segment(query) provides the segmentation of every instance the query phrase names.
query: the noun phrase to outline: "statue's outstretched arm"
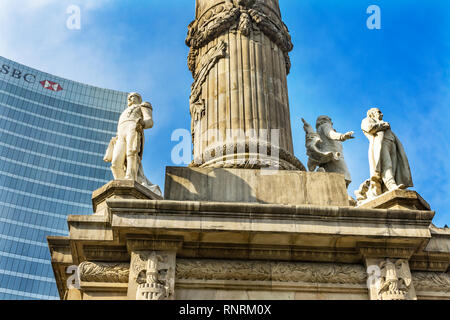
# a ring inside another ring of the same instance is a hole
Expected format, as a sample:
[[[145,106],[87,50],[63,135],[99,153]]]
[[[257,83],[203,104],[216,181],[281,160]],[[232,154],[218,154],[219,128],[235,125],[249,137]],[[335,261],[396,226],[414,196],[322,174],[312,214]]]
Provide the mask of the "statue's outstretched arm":
[[[324,132],[328,138],[337,141],[345,141],[349,139],[353,139],[354,132],[348,132],[344,134],[336,132],[332,127],[331,125],[327,125],[325,128]]]
[[[150,103],[144,103],[141,107],[143,115],[143,120],[144,122],[143,127],[144,129],[148,129],[152,128],[154,124],[152,112],[153,112],[153,109]]]

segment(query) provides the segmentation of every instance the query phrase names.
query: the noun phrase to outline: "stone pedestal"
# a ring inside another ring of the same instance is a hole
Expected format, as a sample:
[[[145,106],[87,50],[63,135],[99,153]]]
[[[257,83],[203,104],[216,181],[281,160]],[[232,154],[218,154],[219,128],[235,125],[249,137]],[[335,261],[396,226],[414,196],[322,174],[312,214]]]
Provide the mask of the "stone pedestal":
[[[417,192],[409,190],[395,190],[386,193],[374,199],[366,201],[359,205],[360,208],[387,209],[397,209],[402,210],[406,209],[417,210],[431,210],[429,205]]]
[[[106,201],[110,199],[136,199],[159,200],[163,199],[162,197],[154,193],[147,188],[143,186],[135,181],[129,180],[113,180],[108,183],[97,190],[93,191],[92,199],[93,209],[95,214],[100,215],[105,214],[106,205]]]
[[[234,169],[191,168],[174,167],[168,167],[166,172],[165,193],[165,199],[179,201],[200,201],[271,204],[299,205],[336,206],[348,206],[349,204],[345,180],[343,175],[331,173],[306,172],[298,171]]]

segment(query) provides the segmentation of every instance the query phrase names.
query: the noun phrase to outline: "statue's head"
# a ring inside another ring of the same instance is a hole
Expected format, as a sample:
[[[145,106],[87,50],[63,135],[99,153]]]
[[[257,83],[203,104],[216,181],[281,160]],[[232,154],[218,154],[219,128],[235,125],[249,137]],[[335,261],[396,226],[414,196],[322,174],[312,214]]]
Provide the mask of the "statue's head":
[[[367,117],[371,118],[375,120],[383,120],[383,116],[384,116],[382,112],[377,108],[371,108],[367,113]]]
[[[316,122],[316,129],[317,129],[322,125],[326,123],[331,123],[329,124],[333,125],[331,118],[327,116],[319,116]]]
[[[142,99],[141,95],[135,92],[129,94],[127,99],[128,101],[128,106],[131,106],[136,104],[140,104],[142,103]]]

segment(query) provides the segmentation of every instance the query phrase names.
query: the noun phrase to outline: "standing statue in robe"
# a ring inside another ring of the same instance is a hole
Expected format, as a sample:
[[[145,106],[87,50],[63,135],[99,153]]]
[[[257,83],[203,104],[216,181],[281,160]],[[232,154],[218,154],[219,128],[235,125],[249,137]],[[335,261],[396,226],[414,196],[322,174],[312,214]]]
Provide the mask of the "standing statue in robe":
[[[148,188],[160,197],[162,193],[159,186],[153,184],[145,177],[142,164],[142,160],[145,136],[144,135],[144,129],[148,129],[153,127],[153,117],[152,113],[153,109],[150,103],[146,102],[142,103],[142,97],[137,93],[130,93],[128,96],[128,108],[120,115],[118,126],[117,136],[112,139],[106,152],[104,159],[105,162],[112,162],[111,169],[115,180],[133,180]]]
[[[359,201],[378,196],[385,192],[400,189],[405,189],[409,187],[413,187],[413,183],[409,163],[402,144],[395,134],[391,130],[391,125],[387,122],[383,121],[383,113],[377,108],[373,108],[368,111],[367,116],[362,122],[361,129],[370,142],[369,151],[370,179],[365,182],[358,191],[355,192]]]

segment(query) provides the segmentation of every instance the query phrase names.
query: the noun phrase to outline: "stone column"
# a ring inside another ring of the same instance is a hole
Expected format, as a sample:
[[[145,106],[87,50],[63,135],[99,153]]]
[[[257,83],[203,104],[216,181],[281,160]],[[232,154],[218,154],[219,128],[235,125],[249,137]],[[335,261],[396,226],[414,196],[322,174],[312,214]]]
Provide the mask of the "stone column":
[[[190,25],[186,43],[191,49],[188,59],[188,64],[194,78],[190,100],[190,106],[194,147],[194,161],[197,166],[206,167],[257,168],[278,165],[281,169],[298,170],[306,170],[301,162],[294,156],[290,120],[287,79],[290,67],[289,53],[293,47],[288,30],[281,18],[278,0],[197,0],[196,18]]]

